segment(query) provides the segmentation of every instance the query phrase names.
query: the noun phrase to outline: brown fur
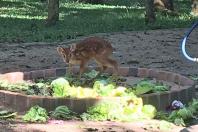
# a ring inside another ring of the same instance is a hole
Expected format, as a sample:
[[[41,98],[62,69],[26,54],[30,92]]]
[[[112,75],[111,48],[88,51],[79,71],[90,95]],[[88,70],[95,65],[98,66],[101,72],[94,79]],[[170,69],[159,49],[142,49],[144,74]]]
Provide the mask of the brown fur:
[[[101,71],[103,71],[108,67],[113,67],[114,71],[117,75],[118,69],[118,65],[116,61],[110,58],[113,52],[113,49],[110,43],[107,41],[101,38],[97,37],[89,37],[75,44],[73,44],[69,47],[68,48],[58,47],[57,48],[58,53],[63,57],[64,62],[69,63],[69,68],[71,71],[71,67],[74,65],[79,64],[80,66],[80,77],[83,72],[84,72],[86,64],[87,64],[89,60],[94,59],[101,69]]]

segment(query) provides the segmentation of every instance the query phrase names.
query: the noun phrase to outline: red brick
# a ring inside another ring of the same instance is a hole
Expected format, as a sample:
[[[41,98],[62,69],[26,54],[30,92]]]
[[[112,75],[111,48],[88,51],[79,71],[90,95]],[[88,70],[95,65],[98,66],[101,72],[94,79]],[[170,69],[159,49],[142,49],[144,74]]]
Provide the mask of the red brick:
[[[179,81],[181,85],[185,85],[186,81],[187,83],[188,78],[184,77],[185,76],[180,76]]]
[[[71,98],[55,98],[58,100],[54,103],[57,103],[55,105],[56,107],[61,105],[65,105],[66,106],[70,109],[72,109],[72,102]]]
[[[55,77],[56,75],[56,70],[54,69],[48,69],[44,70],[44,78],[46,78]]]
[[[27,96],[27,106],[26,104],[27,108],[28,109],[29,109],[34,106],[37,105],[42,106],[43,104],[43,97],[37,96]]]
[[[86,109],[88,109],[88,108],[97,104],[101,102],[103,99],[99,98],[87,98],[86,101]]]
[[[21,82],[25,79],[24,78],[23,72],[10,72],[12,73],[7,73],[2,76],[1,78],[2,80],[6,80],[10,82],[11,83],[16,83]]]
[[[167,72],[167,79],[165,80],[172,82],[174,82],[175,76],[175,74],[170,72]]]
[[[0,90],[0,106],[3,106],[5,103],[5,94],[3,90]]]
[[[119,70],[119,75],[124,76],[128,76],[129,70],[129,68],[127,67],[120,67]]]
[[[174,82],[177,84],[180,84],[179,77],[180,79],[180,75],[179,74],[175,74]]]
[[[138,68],[133,67],[129,67],[128,76],[132,76],[137,77],[138,73]]]
[[[27,96],[25,95],[19,94],[17,95],[16,96],[16,100],[15,109],[19,112],[23,112],[27,111]]]
[[[44,97],[43,99],[43,103],[42,107],[43,107],[48,111],[53,111],[56,107],[56,103],[57,99],[52,97]]]
[[[56,71],[56,75],[57,77],[61,76],[65,76],[66,74],[66,68],[57,68]]]
[[[149,77],[149,70],[145,68],[138,68],[138,77]]]
[[[34,71],[30,72],[32,73],[32,79],[35,79],[44,78],[44,71],[42,70],[37,70],[39,71]]]
[[[153,94],[148,94],[147,96],[148,100],[148,104],[154,105],[158,111],[160,108],[160,97],[158,93],[151,93]]]
[[[194,85],[195,82],[194,81],[190,79],[186,79],[184,85],[185,85],[189,86]]]
[[[169,106],[171,104],[169,96],[170,95],[170,91],[166,92],[160,93],[159,98],[160,96],[160,101],[159,105],[160,103],[159,110],[166,110],[167,106]]]
[[[71,99],[72,105],[72,110],[77,113],[82,114],[80,113],[86,112],[86,99],[84,98],[80,99]]]
[[[30,72],[24,72],[24,80],[31,80],[32,79],[31,76]]]
[[[164,71],[159,71],[158,70],[157,79],[162,80],[167,80],[167,73]]]
[[[157,76],[158,72],[154,69],[149,69],[149,75],[148,76],[152,78],[157,78]]]

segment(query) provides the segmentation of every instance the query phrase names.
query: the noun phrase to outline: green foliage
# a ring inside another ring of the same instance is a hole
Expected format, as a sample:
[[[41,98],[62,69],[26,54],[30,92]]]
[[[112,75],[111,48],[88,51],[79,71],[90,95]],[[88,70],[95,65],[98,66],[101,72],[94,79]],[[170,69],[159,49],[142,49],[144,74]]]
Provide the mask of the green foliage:
[[[87,112],[82,114],[81,117],[84,120],[93,120],[100,121],[109,120],[124,121],[129,122],[127,121],[132,121],[144,119],[151,119],[155,116],[156,112],[156,111],[155,107],[150,105],[144,106],[143,105],[142,100],[141,98],[133,97],[124,97],[114,102],[108,101],[102,102],[94,106],[90,107],[87,111]]]
[[[137,84],[138,85],[134,87],[135,91],[135,94],[138,95],[139,95],[151,92],[159,92],[168,91],[169,89],[169,87],[165,85],[162,84],[164,83],[152,83],[152,82],[148,80],[145,80],[140,82]]]
[[[134,93],[132,92],[127,93],[127,88],[125,87],[119,86],[117,87],[111,91],[110,96],[118,97],[127,96],[131,96],[132,97]]]
[[[64,97],[68,96],[68,90],[70,87],[69,83],[66,79],[62,78],[57,78],[59,79],[56,79],[51,82],[51,86],[53,91],[53,96],[56,97]]]
[[[30,84],[25,82],[23,83],[12,84],[6,81],[0,80],[0,89],[12,91],[14,92],[27,91],[30,85]]]
[[[51,96],[51,89],[50,85],[43,83],[35,83],[37,84],[30,85],[26,92],[26,94],[30,95],[34,95],[47,96]]]
[[[151,83],[147,81],[143,81],[139,83],[138,83],[136,87],[135,88],[135,94],[138,95],[144,94],[149,92],[152,91],[153,87],[154,89],[154,84]]]
[[[194,119],[197,120],[196,116],[198,112],[197,113],[198,109],[198,101],[197,99],[193,99],[193,101],[189,103],[188,107],[185,107],[181,109],[177,110],[173,110],[170,114],[163,112],[157,112],[157,114],[156,119],[160,119],[169,121],[177,125],[180,125],[185,126]]]
[[[83,74],[84,77],[88,79],[92,79],[96,78],[99,74],[99,71],[93,70],[91,70],[91,71]]]
[[[113,84],[107,84],[109,83],[105,80],[99,80],[101,81],[96,81],[93,86],[93,89],[97,91],[97,93],[101,96],[106,96],[110,95],[110,94],[115,87]]]
[[[47,112],[44,108],[40,107],[37,105],[32,107],[31,107],[29,111],[23,116],[23,120],[27,122],[46,122],[48,118]]]
[[[147,116],[152,119],[153,118],[156,116],[157,111],[155,107],[151,105],[144,105],[142,109],[142,112]]]
[[[51,94],[51,89],[49,85],[42,83],[33,83],[25,82],[13,84],[6,81],[0,81],[0,89],[5,90],[11,91],[14,92],[24,93],[28,95],[35,95],[50,96]]]
[[[51,117],[55,119],[58,119],[67,120],[71,119],[75,117],[74,115],[77,115],[75,113],[70,110],[67,106],[59,106],[51,113]]]
[[[97,120],[102,121],[110,119],[110,114],[112,114],[111,111],[116,109],[117,110],[120,108],[116,106],[119,106],[115,103],[111,102],[104,102],[106,103],[101,103],[95,106],[89,107],[87,111],[87,113],[83,113],[81,116],[82,119],[85,120]]]
[[[123,31],[155,29],[172,28],[180,28],[189,27],[196,18],[192,17],[190,14],[191,7],[190,5],[190,1],[182,1],[178,0],[174,1],[174,5],[176,6],[176,10],[180,13],[179,16],[164,15],[163,13],[159,12],[157,14],[157,21],[152,25],[145,25],[144,18],[145,9],[143,0],[140,1],[136,0],[112,0],[105,2],[102,6],[101,4],[95,5],[76,2],[75,0],[60,0],[60,20],[55,26],[51,27],[45,27],[45,20],[47,17],[47,5],[45,2],[43,3],[38,0],[4,0],[0,2],[0,42],[22,42],[55,41],[62,41],[66,39],[73,39],[79,36],[83,36],[95,33],[104,32],[116,32]]]
[[[12,112],[5,110],[1,110],[0,113],[0,119],[6,120],[7,119],[12,119],[16,117],[17,116],[17,112]]]

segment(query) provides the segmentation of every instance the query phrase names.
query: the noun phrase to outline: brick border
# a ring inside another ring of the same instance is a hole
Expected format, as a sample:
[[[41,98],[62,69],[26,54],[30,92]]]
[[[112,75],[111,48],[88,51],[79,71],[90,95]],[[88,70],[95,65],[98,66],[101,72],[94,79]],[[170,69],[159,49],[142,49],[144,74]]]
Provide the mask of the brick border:
[[[179,87],[174,89],[175,90],[162,93],[156,93],[146,94],[141,96],[143,100],[144,104],[151,104],[155,106],[159,110],[165,110],[167,106],[174,100],[181,100],[185,104],[189,102],[195,95],[195,91],[194,82],[188,78],[179,74],[174,73],[155,69],[140,68],[128,67],[119,67],[119,75],[125,76],[144,77],[155,78],[158,80],[162,80],[175,83],[179,85]],[[81,99],[71,98],[59,98],[40,96],[35,96],[25,95],[18,93],[11,92],[3,90],[0,90],[0,104],[11,108],[19,112],[25,112],[31,107],[37,104],[45,108],[49,111],[54,110],[56,106],[62,105],[66,105],[74,111],[79,113],[85,112],[88,107],[92,106],[97,103],[106,100],[110,100],[114,101],[120,99],[120,97],[114,97],[86,98]],[[37,70],[28,72],[14,72],[2,74],[0,76],[0,80],[6,80],[12,83],[19,82],[25,80],[32,80],[40,78],[47,78],[63,76],[67,72],[67,68],[58,68],[54,69]],[[74,67],[73,72],[76,73],[78,72],[78,67]],[[112,73],[112,69],[110,67],[106,72]],[[93,69],[98,67],[89,67],[89,69]]]

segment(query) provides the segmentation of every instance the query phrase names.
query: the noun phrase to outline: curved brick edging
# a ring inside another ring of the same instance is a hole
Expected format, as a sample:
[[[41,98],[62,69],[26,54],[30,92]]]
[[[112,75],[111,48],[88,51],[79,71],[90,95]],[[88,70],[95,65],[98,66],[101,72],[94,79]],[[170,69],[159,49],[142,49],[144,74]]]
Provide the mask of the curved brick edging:
[[[172,72],[161,71],[154,69],[139,68],[127,67],[120,67],[119,74],[123,76],[146,77],[156,78],[158,80],[162,80],[166,81],[173,82],[180,86],[170,91],[159,93],[154,93],[142,95],[143,100],[144,104],[151,104],[155,106],[159,110],[165,110],[166,106],[167,106],[174,100],[181,100],[185,104],[189,102],[195,95],[195,91],[194,82],[186,77]],[[114,101],[120,99],[120,97],[111,97],[89,98],[78,99],[74,98],[58,98],[41,96],[23,95],[23,94],[0,90],[0,104],[11,108],[19,112],[23,112],[28,110],[31,107],[37,104],[45,108],[49,111],[54,110],[56,106],[62,105],[66,105],[74,111],[80,113],[84,112],[87,108],[99,102],[106,100],[110,100]],[[4,79],[9,81],[13,83],[19,82],[25,80],[32,80],[40,78],[44,78],[57,77],[65,75],[67,70],[66,68],[59,68],[55,69],[51,69],[41,70],[26,72],[16,72],[8,73],[0,75],[0,79]],[[78,71],[78,67],[74,67],[73,72],[75,73]],[[112,72],[112,69],[108,69],[107,72]],[[89,67],[90,69],[94,69],[94,67]]]

